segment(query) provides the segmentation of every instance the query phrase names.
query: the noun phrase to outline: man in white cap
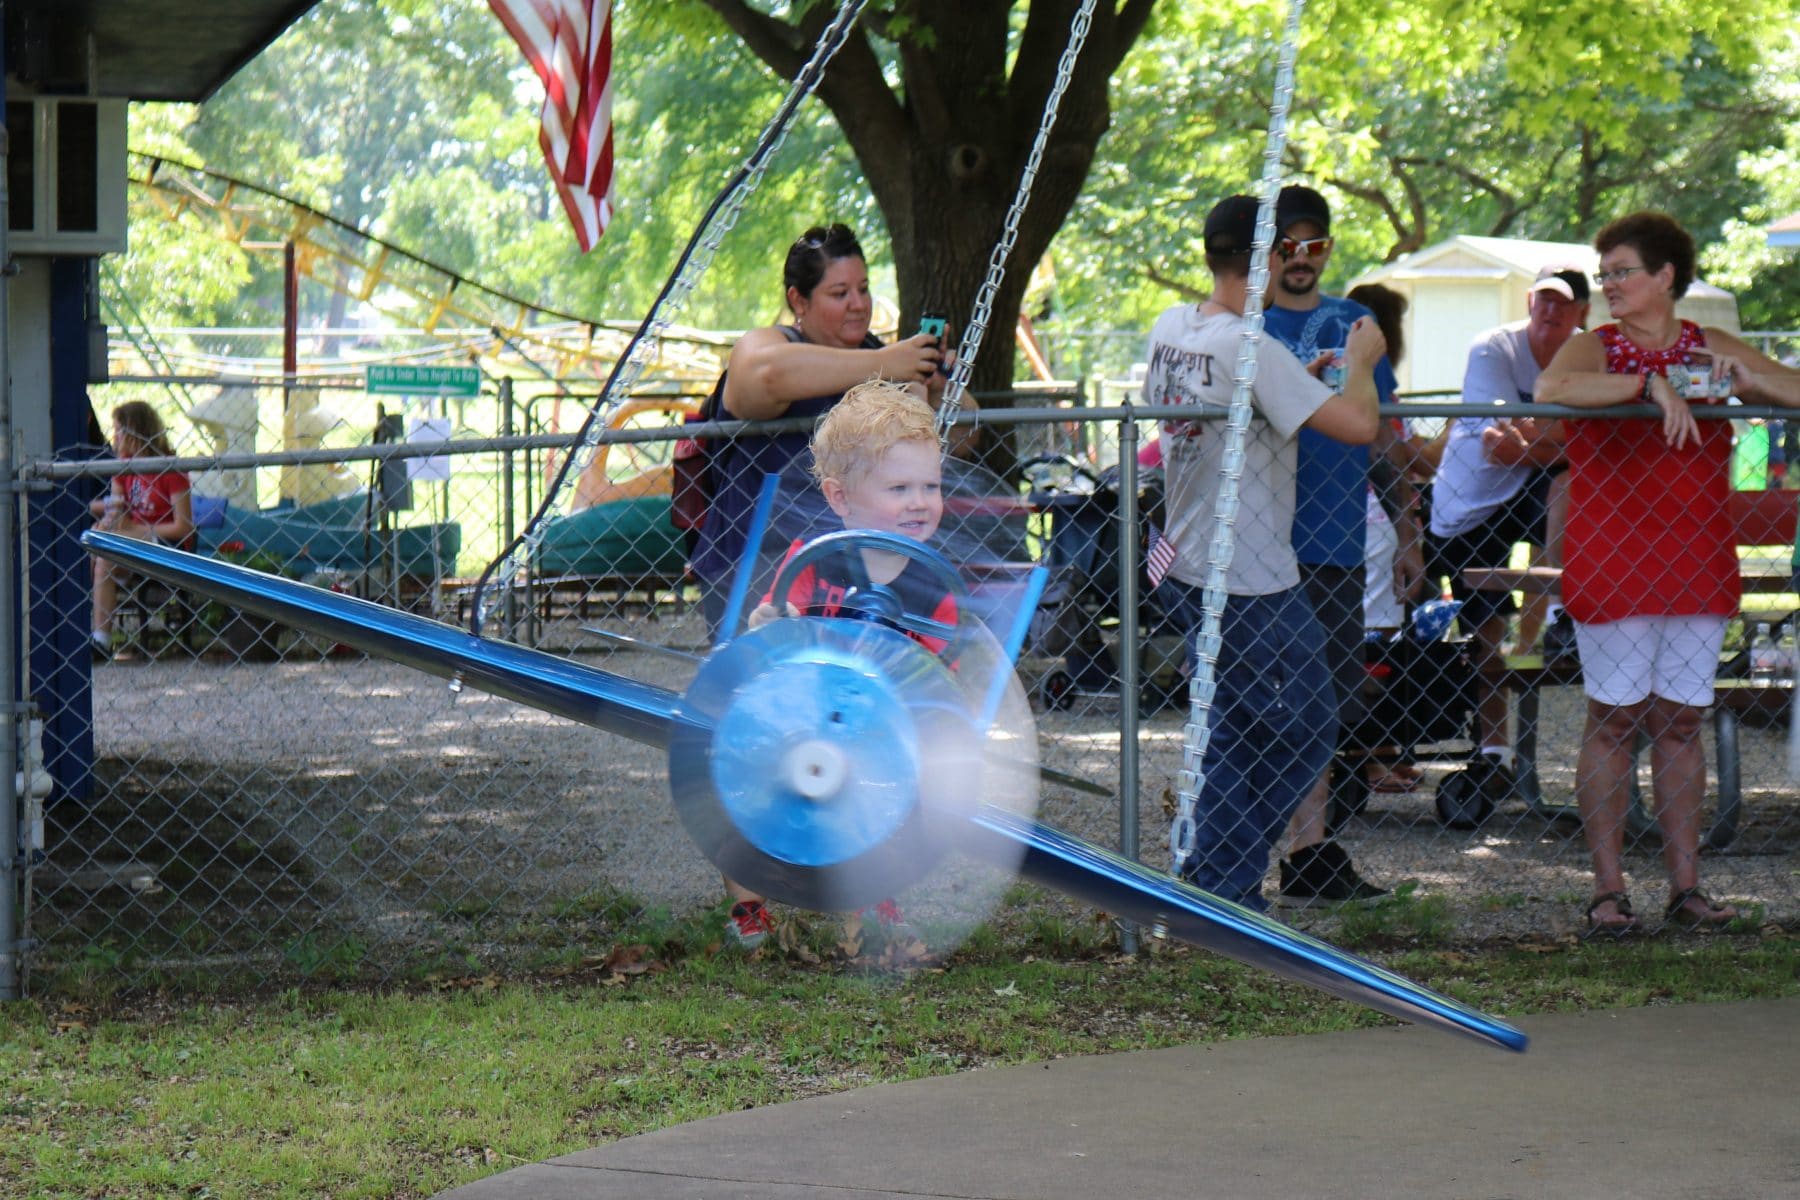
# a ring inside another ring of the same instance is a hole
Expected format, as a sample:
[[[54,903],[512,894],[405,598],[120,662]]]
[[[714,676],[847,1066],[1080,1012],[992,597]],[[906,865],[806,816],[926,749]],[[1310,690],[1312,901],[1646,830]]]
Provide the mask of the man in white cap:
[[[1434,570],[1449,574],[1453,593],[1462,603],[1458,624],[1474,636],[1477,666],[1498,659],[1508,617],[1516,608],[1509,590],[1471,590],[1462,576],[1469,569],[1505,569],[1518,542],[1549,548],[1549,498],[1554,476],[1564,469],[1561,445],[1554,435],[1556,422],[1476,416],[1456,419],[1449,428],[1445,450],[1432,485],[1430,533]],[[1573,267],[1552,266],[1541,270],[1528,295],[1528,318],[1486,331],[1472,340],[1461,398],[1466,405],[1531,402],[1541,370],[1588,318],[1589,287],[1586,275]],[[1480,683],[1478,678],[1476,767],[1492,799],[1501,800],[1511,791],[1506,695]]]

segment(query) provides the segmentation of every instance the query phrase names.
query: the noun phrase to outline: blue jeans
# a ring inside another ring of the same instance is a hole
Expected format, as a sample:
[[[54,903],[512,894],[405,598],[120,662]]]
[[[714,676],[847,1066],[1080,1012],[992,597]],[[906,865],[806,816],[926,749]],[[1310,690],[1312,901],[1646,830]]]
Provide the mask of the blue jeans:
[[[1319,779],[1337,742],[1338,710],[1324,638],[1303,586],[1267,596],[1230,596],[1223,616],[1221,652],[1215,671],[1217,686],[1197,805],[1195,849],[1183,869],[1183,878],[1208,892],[1261,911],[1267,909],[1260,892],[1272,848],[1298,804]],[[1172,621],[1188,630],[1188,660],[1192,670],[1201,620],[1201,590],[1166,577],[1155,594]]]

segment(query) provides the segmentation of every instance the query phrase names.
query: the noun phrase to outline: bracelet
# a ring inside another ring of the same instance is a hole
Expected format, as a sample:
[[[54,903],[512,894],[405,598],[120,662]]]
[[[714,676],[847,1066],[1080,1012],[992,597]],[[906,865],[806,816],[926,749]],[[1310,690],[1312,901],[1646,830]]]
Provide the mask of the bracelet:
[[[1640,391],[1640,403],[1652,403],[1651,383],[1654,373],[1646,371],[1642,377],[1642,383]]]

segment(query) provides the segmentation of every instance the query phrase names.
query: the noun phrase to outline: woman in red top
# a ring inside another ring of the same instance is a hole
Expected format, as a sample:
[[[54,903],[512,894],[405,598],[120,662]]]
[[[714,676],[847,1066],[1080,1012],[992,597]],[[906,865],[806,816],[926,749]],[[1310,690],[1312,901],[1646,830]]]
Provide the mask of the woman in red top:
[[[135,538],[191,548],[194,530],[188,475],[176,470],[150,474],[128,473],[114,476],[106,496],[91,503],[91,512],[97,519],[96,528]],[[161,418],[147,402],[127,401],[114,409],[112,443],[115,456],[121,459],[174,455]],[[95,558],[92,636],[96,657],[110,655],[112,623],[117,606],[119,568],[105,559]]]
[[[1749,403],[1800,406],[1800,374],[1768,359],[1729,333],[1680,320],[1673,310],[1693,279],[1695,247],[1688,233],[1667,214],[1639,211],[1608,224],[1596,238],[1602,286],[1614,323],[1570,339],[1545,370],[1537,388],[1538,401],[1587,408],[1652,402],[1661,419],[1583,419],[1564,422],[1570,489],[1562,583],[1564,605],[1576,624],[1588,711],[1575,788],[1595,872],[1595,891],[1586,915],[1591,930],[1621,933],[1636,927],[1620,864],[1635,743],[1640,730],[1649,737],[1655,803],[1671,887],[1665,918],[1688,925],[1720,926],[1739,914],[1699,890],[1699,816],[1707,781],[1700,736],[1702,710],[1713,700],[1713,680],[1727,620],[1738,608],[1740,589],[1735,532],[1727,513],[1732,430],[1725,420],[1698,422],[1689,406],[1723,404],[1727,394]]]

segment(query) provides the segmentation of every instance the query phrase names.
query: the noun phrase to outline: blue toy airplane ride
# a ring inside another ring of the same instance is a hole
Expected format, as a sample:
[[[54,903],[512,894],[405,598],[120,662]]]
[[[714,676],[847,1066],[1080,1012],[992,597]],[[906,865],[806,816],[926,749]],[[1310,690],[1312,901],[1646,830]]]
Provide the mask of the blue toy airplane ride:
[[[951,628],[899,612],[878,586],[861,589],[869,600],[855,618],[784,618],[727,641],[705,659],[687,693],[677,693],[536,650],[482,638],[443,623],[217,560],[111,534],[89,531],[82,540],[91,551],[136,572],[462,684],[667,750],[676,809],[697,846],[727,875],[784,903],[821,910],[853,909],[894,894],[920,878],[951,849],[1020,874],[1161,933],[1308,984],[1406,1021],[1439,1027],[1509,1050],[1525,1050],[1526,1036],[1496,1019],[1272,920],[1039,822],[1030,815],[1036,791],[1035,736],[1006,650],[973,620]],[[838,532],[809,542],[783,569],[785,578],[823,554],[870,543],[914,557],[954,589],[961,587],[957,569],[930,547],[892,535]],[[936,656],[903,631],[910,629],[950,643]],[[1001,793],[1030,799],[1009,805]]]

